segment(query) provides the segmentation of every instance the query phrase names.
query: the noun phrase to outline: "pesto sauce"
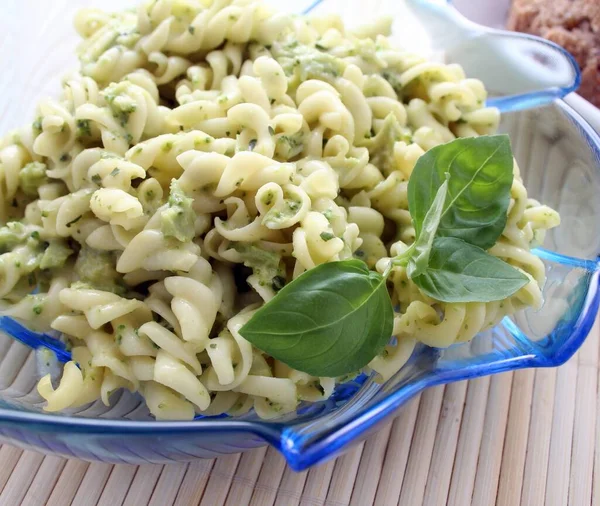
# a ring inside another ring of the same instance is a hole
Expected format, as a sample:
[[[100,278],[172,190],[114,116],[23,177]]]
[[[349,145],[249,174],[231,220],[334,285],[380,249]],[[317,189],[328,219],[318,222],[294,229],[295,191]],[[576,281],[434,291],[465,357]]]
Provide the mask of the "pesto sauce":
[[[260,286],[269,286],[275,291],[279,291],[285,284],[285,279],[281,265],[281,255],[271,251],[265,250],[254,244],[236,243],[232,246],[242,256],[245,266],[251,268],[253,272],[258,278]]]
[[[58,268],[63,267],[70,255],[73,254],[73,250],[67,246],[67,245],[63,240],[57,239],[51,239],[42,256],[40,263],[40,269]]]
[[[282,67],[287,77],[297,77],[298,83],[311,79],[317,79],[329,82],[342,75],[346,65],[341,59],[334,56],[315,47],[297,43],[299,42],[295,41],[287,44],[274,44],[272,48],[272,53],[274,57]]]
[[[74,267],[74,270],[82,284],[97,289],[111,292],[122,295],[127,291],[122,282],[122,275],[117,272],[115,266],[115,260],[112,252],[96,250],[84,244],[78,254]]]
[[[393,171],[394,167],[393,152],[394,154],[394,144],[399,141],[411,142],[411,140],[399,123],[396,117],[391,112],[385,119],[382,127],[377,134],[360,141],[360,145],[367,147],[371,156],[371,162],[381,171],[386,175]]]
[[[193,240],[195,233],[195,223],[196,215],[192,207],[193,199],[186,196],[180,187],[178,181],[173,180],[170,187],[170,193],[166,209],[162,211],[161,218],[161,231],[165,237],[172,237],[181,242],[187,242]]]
[[[19,222],[9,222],[5,226],[0,228],[0,253],[4,253],[11,250],[23,241],[25,237],[26,230],[23,224]]]
[[[49,180],[46,174],[47,167],[44,163],[38,162],[32,162],[25,165],[19,172],[19,185],[25,194],[30,197],[38,197],[38,189],[41,185],[46,184]]]

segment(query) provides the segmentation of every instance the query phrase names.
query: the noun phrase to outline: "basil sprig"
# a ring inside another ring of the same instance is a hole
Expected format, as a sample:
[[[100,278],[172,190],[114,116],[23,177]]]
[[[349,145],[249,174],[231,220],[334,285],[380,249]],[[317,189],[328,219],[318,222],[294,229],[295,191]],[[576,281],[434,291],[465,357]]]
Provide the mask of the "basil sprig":
[[[340,262],[327,263],[317,266],[287,285],[267,304],[260,309],[241,330],[242,335],[258,348],[295,369],[317,376],[340,376],[364,367],[388,342],[392,332],[393,310],[385,279],[381,274],[369,270],[366,264],[359,260],[353,259]]]
[[[496,135],[459,139],[433,148],[420,157],[410,178],[408,185],[409,210],[418,236],[425,217],[432,204],[438,189],[449,173],[448,197],[446,200],[437,235],[444,237],[455,237],[486,250],[493,246],[505,227],[513,177],[513,158],[508,135]]]
[[[504,135],[460,139],[433,148],[418,159],[408,184],[409,209],[417,236],[415,242],[405,251],[392,259],[383,275],[369,270],[365,263],[356,259],[328,263],[309,270],[287,285],[268,303],[258,310],[240,331],[241,335],[259,349],[295,369],[320,377],[335,377],[354,372],[369,363],[389,341],[393,326],[393,309],[385,281],[394,266],[406,267],[408,276],[427,295],[444,302],[488,302],[508,298],[530,281],[523,273],[485,251],[497,241],[505,227],[513,177],[513,158],[508,137]]]

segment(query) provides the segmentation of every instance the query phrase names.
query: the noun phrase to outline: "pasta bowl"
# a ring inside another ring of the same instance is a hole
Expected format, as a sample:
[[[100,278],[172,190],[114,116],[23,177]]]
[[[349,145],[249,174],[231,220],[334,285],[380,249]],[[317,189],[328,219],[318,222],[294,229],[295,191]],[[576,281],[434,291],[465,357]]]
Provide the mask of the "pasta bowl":
[[[542,200],[560,212],[563,224],[547,235],[546,248],[535,251],[546,265],[547,279],[543,292],[545,301],[539,310],[530,309],[502,321],[500,325],[479,335],[470,342],[441,349],[419,346],[405,366],[383,385],[364,375],[339,386],[328,401],[300,406],[297,412],[271,421],[260,421],[253,413],[239,417],[207,418],[186,422],[162,422],[151,420],[140,398],[126,392],[114,399],[110,408],[98,402],[67,414],[51,415],[43,412],[41,399],[35,388],[39,370],[53,366],[50,356],[42,349],[35,353],[7,335],[0,335],[0,439],[19,446],[70,457],[119,463],[171,462],[213,457],[269,444],[280,450],[294,470],[301,470],[335,456],[368,435],[423,389],[442,384],[527,367],[554,367],[566,361],[581,345],[593,323],[600,301],[598,290],[600,239],[600,208],[596,197],[600,182],[600,138],[573,109],[560,100],[550,101],[568,92],[578,82],[575,71],[572,82],[527,84],[518,89],[491,88],[499,96],[514,97],[498,103],[504,110],[501,131],[509,133],[525,184],[533,197]],[[31,332],[6,318],[0,322],[7,333],[34,346]],[[438,12],[460,27],[462,22],[440,3],[433,3]],[[569,58],[559,52],[562,65],[569,69]],[[525,109],[533,104],[542,106],[535,109]],[[472,33],[480,33],[469,24]]]

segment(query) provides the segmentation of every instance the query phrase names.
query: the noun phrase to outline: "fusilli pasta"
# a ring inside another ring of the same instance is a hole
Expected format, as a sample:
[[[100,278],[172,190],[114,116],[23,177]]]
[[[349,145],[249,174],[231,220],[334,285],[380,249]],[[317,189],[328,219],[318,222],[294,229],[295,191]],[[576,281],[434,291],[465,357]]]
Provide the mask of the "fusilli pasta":
[[[24,320],[34,329],[59,331],[72,345],[72,357],[56,386],[47,375],[37,386],[49,412],[76,407],[100,399],[106,404],[119,387],[141,392],[156,419],[190,419],[197,415],[241,414],[251,409],[268,419],[295,410],[299,402],[328,399],[340,378],[315,377],[293,369],[253,348],[239,333],[244,323],[290,281],[319,264],[356,257],[382,272],[390,258],[410,247],[416,236],[408,209],[407,184],[417,160],[428,149],[456,138],[493,133],[498,125],[499,111],[485,106],[486,92],[481,82],[466,77],[459,65],[430,62],[392,46],[385,36],[385,22],[351,33],[335,15],[321,19],[275,13],[258,0],[145,0],[137,10],[109,14],[93,9],[82,10],[74,23],[83,40],[78,50],[81,68],[64,79],[62,98],[40,102],[34,123],[0,140],[0,280],[1,314]],[[393,269],[388,284],[395,308],[394,339],[367,367],[385,381],[404,365],[417,342],[440,348],[469,339],[519,309],[540,305],[545,266],[530,251],[559,220],[558,213],[527,196],[516,163],[506,230],[489,252],[523,271],[531,281],[508,300],[485,303],[441,303],[423,294],[401,266]]]

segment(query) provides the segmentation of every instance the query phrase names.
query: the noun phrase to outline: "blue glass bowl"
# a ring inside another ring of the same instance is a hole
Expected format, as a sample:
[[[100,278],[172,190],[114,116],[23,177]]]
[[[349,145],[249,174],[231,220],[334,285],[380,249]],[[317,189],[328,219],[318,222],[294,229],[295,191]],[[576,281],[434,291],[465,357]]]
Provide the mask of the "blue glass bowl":
[[[339,387],[330,401],[304,406],[297,413],[275,421],[261,421],[251,414],[238,418],[206,418],[189,422],[157,422],[151,420],[140,398],[127,392],[114,395],[110,409],[99,403],[61,415],[45,414],[35,388],[44,354],[37,353],[5,334],[0,334],[0,440],[22,447],[69,457],[118,463],[163,463],[213,457],[269,444],[281,451],[293,469],[301,470],[337,455],[375,430],[381,422],[393,416],[411,397],[431,386],[520,368],[558,366],[570,358],[583,342],[593,323],[599,304],[598,288],[600,240],[600,139],[578,114],[561,100],[549,100],[564,95],[579,78],[575,67],[569,67],[573,73],[571,85],[524,89],[491,87],[498,95],[498,103],[505,111],[500,130],[510,133],[515,154],[530,194],[561,212],[562,226],[548,234],[545,248],[536,251],[546,264],[548,277],[544,290],[545,302],[540,311],[528,310],[505,320],[497,327],[478,336],[471,342],[441,350],[420,346],[406,366],[385,384],[379,384],[364,376]],[[2,319],[0,325],[4,331],[34,346],[39,345],[39,338],[11,320]],[[439,3],[416,0],[410,4],[434,7],[454,22],[455,13]],[[569,58],[552,46],[550,50],[568,66]],[[523,108],[542,103],[547,105],[529,110]]]

